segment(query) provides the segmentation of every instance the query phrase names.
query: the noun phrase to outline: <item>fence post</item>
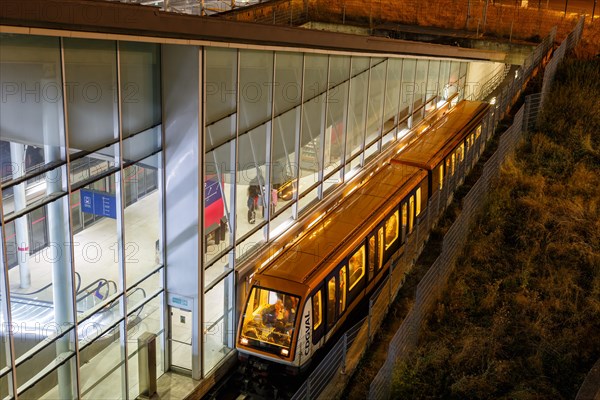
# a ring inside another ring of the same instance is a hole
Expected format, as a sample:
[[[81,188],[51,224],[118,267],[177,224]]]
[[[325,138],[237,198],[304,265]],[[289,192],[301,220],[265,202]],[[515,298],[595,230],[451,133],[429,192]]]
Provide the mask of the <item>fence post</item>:
[[[341,370],[341,374],[344,375],[346,374],[346,367],[347,347],[347,333],[345,333],[343,337],[344,344],[343,347],[343,353]]]
[[[371,343],[371,325],[372,307],[372,299],[369,299],[369,304],[368,323],[368,345],[372,344]]]

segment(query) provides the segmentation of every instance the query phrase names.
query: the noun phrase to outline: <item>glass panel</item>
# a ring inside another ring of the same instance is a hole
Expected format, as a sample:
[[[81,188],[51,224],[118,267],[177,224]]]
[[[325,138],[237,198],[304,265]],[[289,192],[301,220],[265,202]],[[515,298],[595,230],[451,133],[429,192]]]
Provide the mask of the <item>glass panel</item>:
[[[139,367],[138,338],[145,333],[152,333],[157,335],[156,340],[156,375],[158,379],[164,372],[163,367],[164,345],[163,312],[162,314],[163,295],[160,295],[144,305],[141,309],[137,310],[128,318],[127,327],[128,355],[128,374],[129,398],[134,399],[140,394],[139,383]]]
[[[236,247],[236,260],[241,259],[254,253],[266,240],[264,230],[264,226],[258,229],[251,235],[246,239],[240,243]]]
[[[119,327],[117,326],[80,351],[80,364],[79,375],[82,399],[90,399],[90,400],[102,398],[118,399],[126,397],[122,391],[123,387],[122,382],[125,368],[123,353],[120,343],[120,336]]]
[[[384,108],[385,86],[387,64],[387,60],[378,64],[372,68],[371,72],[368,99],[368,115],[366,137],[366,143],[367,145],[377,138],[381,136],[382,119],[382,115]]]
[[[327,72],[328,64],[328,59],[327,55],[319,54],[305,54],[304,85],[304,101],[307,102],[312,100],[324,93],[326,89]]]
[[[425,94],[426,90],[426,86],[428,73],[428,68],[429,60],[418,59],[416,69],[415,85],[414,106],[413,111],[419,109],[424,103]],[[416,119],[418,118],[415,114],[412,119]],[[418,114],[422,116],[422,112]]]
[[[385,105],[383,118],[384,124],[383,132],[386,133],[393,129],[397,124],[397,116],[399,104],[402,72],[402,59],[388,59],[388,67],[387,78],[385,88]]]
[[[116,328],[111,328],[116,322],[123,318],[120,309],[120,301],[118,298],[110,303],[78,325],[78,337],[80,349],[88,345],[96,339],[106,337],[114,334]]]
[[[34,400],[42,399],[47,400],[62,400],[66,398],[76,398],[75,386],[76,382],[75,373],[77,366],[74,354],[70,359],[63,364],[62,368],[68,371],[71,371],[70,378],[72,385],[67,387],[61,387],[59,391],[58,380],[58,373],[56,369],[49,373],[28,389],[19,394],[19,399]],[[5,383],[5,378],[0,378],[0,394],[4,394],[5,388],[8,388],[8,382]],[[39,363],[43,363],[45,367],[50,368],[48,360],[42,360],[43,356],[32,359]],[[27,361],[19,370],[18,375],[24,374],[27,375],[27,369],[22,367],[29,364]]]
[[[346,56],[330,55],[329,81],[329,87],[330,89],[349,79],[350,67],[350,57]]]
[[[125,164],[133,161],[139,160],[152,154],[159,150],[162,146],[161,125],[158,125],[140,133],[135,136],[123,140],[123,160]]]
[[[313,320],[313,330],[317,330],[320,326],[322,322],[322,291],[320,290],[312,297]]]
[[[402,84],[401,88],[399,120],[400,124],[399,131],[408,128],[408,123],[404,122],[409,115],[414,94],[417,89],[415,85],[415,79],[416,59],[404,59],[403,63]]]
[[[364,95],[367,93],[369,75],[368,71],[366,71],[351,79],[350,88],[348,117],[346,145],[346,156],[347,158],[361,151],[363,145],[365,125],[367,101],[367,96]],[[352,63],[353,72],[362,64],[370,62],[368,58],[353,58],[353,65]]]
[[[290,350],[291,339],[294,331],[297,308],[299,301],[298,297],[263,288],[253,287],[246,306],[243,316],[244,320],[241,332],[241,343],[247,345],[251,346],[257,342],[265,343],[277,346],[276,352],[279,352],[279,348]],[[314,327],[318,324],[314,316]],[[313,298],[313,311],[315,302]],[[320,323],[320,311],[319,313],[319,325]]]
[[[372,156],[376,154],[379,150],[379,144],[380,143],[376,142],[366,149],[365,154],[365,163],[367,166],[369,161],[372,157]]]
[[[205,263],[211,263],[233,245],[233,238],[230,219],[234,212],[232,200],[236,189],[235,180],[235,141],[231,141],[205,155],[205,204],[204,217]],[[251,221],[249,213],[248,200],[253,199],[251,204],[254,211],[254,196],[248,197],[248,185],[240,187],[237,213],[241,213],[238,221],[248,225]],[[228,262],[227,257],[221,257],[218,262],[221,270]]]
[[[207,125],[226,117],[236,113],[237,59],[237,49],[222,48],[214,47],[205,47],[206,85],[206,121]],[[217,138],[213,138],[217,141],[226,140],[231,132],[225,132]]]
[[[261,124],[263,124],[271,117],[272,97],[273,67],[273,53],[268,51],[246,50],[240,50],[240,82],[239,91],[240,102],[239,109],[240,113],[239,124],[240,133],[245,132]]]
[[[386,250],[395,242],[398,237],[398,226],[399,228],[398,219],[398,211],[395,211],[385,223],[385,248]],[[418,193],[417,197],[417,201],[419,203],[420,187],[417,192]]]
[[[56,168],[34,178],[25,181],[8,189],[2,190],[3,211],[6,218],[15,212],[19,212],[28,207],[30,207],[45,200],[51,195],[58,195],[66,192],[62,182],[62,177],[65,176],[66,166],[64,165]],[[20,172],[15,169],[12,172],[11,178],[21,178]],[[17,146],[22,150],[24,146],[19,144],[11,143],[10,146],[14,150]]]
[[[438,85],[439,84],[440,66],[440,61],[432,60],[429,64],[426,93],[426,100],[436,97],[439,92],[441,91]]]
[[[233,301],[233,274],[230,274],[209,291],[205,293],[204,300],[204,321],[205,325],[204,334],[204,367],[207,372],[213,368],[234,348],[233,337],[233,333],[235,329]]]
[[[323,183],[323,190],[324,196],[333,188],[342,183],[341,172],[342,171],[336,171],[330,176],[326,178],[325,179]]]
[[[350,257],[348,267],[349,265],[349,290],[352,290],[361,280],[365,273],[365,246],[363,245]]]
[[[138,42],[119,42],[121,75],[120,75],[122,110],[122,127],[123,137],[143,131],[159,124],[161,120],[160,66],[160,48],[158,44]]]
[[[291,205],[289,207],[278,215],[278,216],[271,220],[270,227],[270,239],[274,239],[286,231],[288,227],[292,226],[293,220],[293,215],[292,210],[293,212]]]
[[[152,185],[151,181],[145,179],[147,170],[159,177],[162,176],[160,165],[160,154],[157,154],[125,169],[124,177],[124,184],[126,191],[137,191],[135,198],[139,200],[127,204],[124,213],[124,238],[125,246],[124,259],[126,270],[126,287],[130,287],[157,267],[162,264],[162,245],[160,241],[162,226],[162,208],[161,193],[156,189],[147,188],[148,184]]]
[[[76,150],[94,151],[118,139],[118,110],[115,91],[117,83],[116,76],[116,41],[69,38],[64,38],[65,81],[73,83],[69,91],[68,111],[69,145],[71,149]]]
[[[339,302],[339,315],[340,315],[345,311],[346,305],[346,293],[347,295],[346,289],[347,285],[346,284],[346,265],[342,266],[339,272],[340,286],[340,292],[339,290],[340,295]]]
[[[440,68],[438,86],[438,93],[443,99],[447,99],[449,89],[448,88],[448,84],[450,72],[450,61],[440,61]]]
[[[60,38],[28,35],[0,34],[0,82],[2,89],[2,118],[0,118],[0,161],[2,182],[17,178],[26,173],[34,171],[45,163],[65,159],[64,144],[64,134],[60,128],[63,113],[62,100],[62,87],[59,42]],[[81,95],[83,82],[94,82],[86,80],[80,81],[77,87],[69,86],[72,93]],[[11,148],[11,143],[21,148],[18,160]],[[44,151],[44,146],[50,146],[58,151]],[[89,88],[92,96],[93,88]]]
[[[325,174],[329,173],[340,166],[344,149],[344,140],[346,132],[346,126],[348,99],[348,82],[344,82],[343,84],[336,86],[329,90],[328,98],[327,119],[327,127],[325,133],[324,170]]]
[[[297,174],[296,161],[296,138],[299,137],[300,107],[297,107],[274,119],[274,124],[271,169],[271,179],[273,183],[273,188],[278,189],[278,208],[285,206],[296,197],[295,184],[295,179]]]
[[[325,93],[304,104],[303,113],[300,158],[300,174],[299,181],[300,194],[309,187],[318,181],[318,175],[322,164],[321,160],[322,154],[322,131],[324,126]]]
[[[238,141],[240,149],[245,149],[239,152],[239,159],[236,189],[238,194],[237,201],[236,228],[238,239],[254,228],[251,218],[249,223],[248,221],[249,198],[253,198],[253,208],[256,225],[266,219],[267,202],[269,199],[270,187],[265,180],[266,174],[266,161],[267,131],[270,127],[270,124],[265,124],[252,131],[240,137]]]
[[[127,310],[132,310],[162,289],[162,279],[163,269],[159,269],[142,281],[128,288],[126,293],[127,305]]]
[[[74,355],[75,351],[74,346],[65,346],[61,349],[55,342],[47,346],[36,349],[37,353],[28,355],[25,361],[21,363],[16,369],[17,385],[20,391],[24,388],[30,379],[40,379],[51,368],[63,359]],[[22,332],[15,335],[15,347],[21,347],[27,344],[32,345],[33,338],[42,335],[46,338],[61,333],[53,323],[52,327],[41,325],[37,326],[36,329],[25,333]],[[33,399],[39,398],[47,392],[52,389],[53,385],[49,381],[35,384],[35,389],[27,390],[28,398]],[[75,380],[75,371],[69,371],[67,367],[63,372],[67,373],[66,378]],[[72,331],[66,334],[67,343],[72,337]],[[56,378],[58,372],[54,371],[49,373]],[[73,393],[68,388],[65,388],[69,394]]]
[[[318,199],[318,188],[315,188],[299,199],[298,206],[299,214],[301,214],[307,210],[313,205],[317,203]]]
[[[72,161],[70,164],[70,176],[71,184],[74,185],[89,180],[106,173],[111,170],[116,172],[117,164],[115,157],[118,147],[118,143],[106,147],[97,152],[85,156]]]
[[[115,174],[114,174],[88,185],[79,191],[81,200],[81,207],[84,217],[84,229],[78,233],[74,235],[74,260],[75,270],[81,278],[81,288],[77,298],[78,319],[82,317],[84,313],[92,309],[98,309],[106,304],[107,300],[118,291],[120,242],[117,232],[117,201],[115,191]],[[152,262],[155,254],[155,245],[152,241],[150,255]],[[128,250],[135,253],[135,245]]]
[[[335,314],[336,308],[336,277],[334,276],[328,281],[327,288],[327,325],[329,329],[335,324],[336,318]]]
[[[293,108],[301,103],[301,87],[302,77],[303,57],[302,53],[276,52],[276,67],[275,78],[276,82],[274,90],[275,114],[278,115]]]
[[[49,229],[49,240],[44,243],[39,242],[29,243],[36,250],[32,255],[22,241],[18,243],[14,235],[4,235],[9,260],[14,259],[16,267],[8,269],[12,322],[16,329],[13,333],[15,337],[15,359],[23,356],[34,347],[59,333],[65,332],[74,325],[73,305],[72,294],[75,289],[72,280],[71,250],[69,244],[68,202],[65,196],[39,209],[32,211],[21,218],[29,227],[35,222],[35,226],[44,222]],[[48,347],[45,351],[49,358],[44,360],[49,362],[59,353],[71,350],[72,338],[66,335]],[[18,376],[19,382],[23,383],[48,365],[48,363],[38,361],[29,364],[27,377]],[[43,221],[37,217],[44,214]],[[30,229],[30,234],[35,230]]]

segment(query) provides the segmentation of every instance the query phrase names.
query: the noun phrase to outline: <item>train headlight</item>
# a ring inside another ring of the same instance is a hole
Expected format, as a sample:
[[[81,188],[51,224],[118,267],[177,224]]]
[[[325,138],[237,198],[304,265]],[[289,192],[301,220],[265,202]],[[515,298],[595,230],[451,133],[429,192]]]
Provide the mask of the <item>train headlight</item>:
[[[281,349],[281,355],[286,356],[286,358],[289,354],[289,351],[286,349]]]
[[[241,338],[240,341],[241,344],[244,345],[248,345],[248,339],[246,338]]]

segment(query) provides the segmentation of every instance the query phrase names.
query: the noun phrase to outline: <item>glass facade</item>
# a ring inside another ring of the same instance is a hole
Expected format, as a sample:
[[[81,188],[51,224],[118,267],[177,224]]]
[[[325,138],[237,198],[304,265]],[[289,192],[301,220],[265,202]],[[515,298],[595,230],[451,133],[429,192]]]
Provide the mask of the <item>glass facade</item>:
[[[139,394],[138,338],[149,333],[157,336],[157,376],[170,368],[196,370],[205,378],[233,350],[239,303],[235,271],[263,244],[278,237],[283,231],[383,150],[456,91],[461,96],[469,66],[465,62],[394,57],[390,58],[307,52],[187,46],[202,62],[196,64],[198,102],[177,99],[198,121],[193,133],[201,150],[193,164],[198,175],[189,191],[196,193],[200,210],[193,236],[204,253],[189,261],[199,270],[201,286],[196,284],[197,306],[178,308],[165,288],[170,269],[167,249],[177,243],[165,240],[167,204],[170,196],[166,166],[167,105],[173,101],[163,92],[165,79],[186,79],[167,75],[161,55],[167,45],[121,41],[2,34],[0,45],[0,76],[3,88],[0,150],[2,170],[2,273],[0,277],[0,320],[3,340],[0,349],[0,398],[136,398]],[[397,224],[385,234],[398,236]],[[201,343],[199,353],[192,352],[194,342]],[[190,330],[191,321],[201,330]],[[350,268],[349,285],[355,278]],[[180,166],[183,174],[191,164]]]
[[[0,397],[32,399],[97,398],[135,398],[140,394],[137,360],[139,336],[148,333],[157,334],[158,376],[164,371],[164,317],[161,184],[162,178],[160,63],[160,44],[3,34],[0,41],[0,73],[4,95],[0,122],[2,181],[2,270],[0,291],[2,334],[0,361]]]

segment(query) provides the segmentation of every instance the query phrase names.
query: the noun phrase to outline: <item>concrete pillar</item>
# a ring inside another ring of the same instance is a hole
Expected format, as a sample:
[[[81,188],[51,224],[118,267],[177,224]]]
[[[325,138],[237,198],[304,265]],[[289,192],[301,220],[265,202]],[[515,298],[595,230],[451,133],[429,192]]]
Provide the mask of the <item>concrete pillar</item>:
[[[30,287],[31,283],[31,277],[28,263],[29,249],[29,236],[27,216],[25,215],[15,220],[15,227],[17,246],[17,256],[19,269],[20,283],[20,288],[26,289]],[[11,159],[15,166],[12,174],[14,180],[25,175],[25,147],[23,144],[11,142],[10,147]],[[27,204],[26,199],[26,181],[13,187],[13,192],[14,210],[16,212],[25,208]]]
[[[62,201],[55,201],[47,204],[47,222],[49,238],[49,259],[52,265],[52,287],[55,324],[65,330],[74,324],[73,309],[72,276],[70,266],[70,251],[66,244],[67,237],[65,215]],[[44,144],[44,155],[45,163],[61,160],[61,148],[55,144],[57,131],[62,135],[60,102],[46,102],[42,105],[42,115]],[[59,398],[75,398],[73,378],[72,362],[67,362],[58,368],[58,380]],[[46,193],[49,195],[63,190],[63,180],[61,168],[46,172]],[[76,340],[76,334],[68,334],[56,340],[56,355],[60,356],[72,350],[74,346],[71,340]],[[42,86],[56,83],[54,67],[50,66],[46,71],[48,79],[42,81]]]

